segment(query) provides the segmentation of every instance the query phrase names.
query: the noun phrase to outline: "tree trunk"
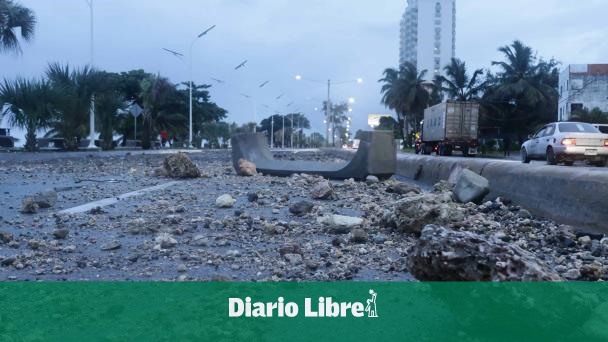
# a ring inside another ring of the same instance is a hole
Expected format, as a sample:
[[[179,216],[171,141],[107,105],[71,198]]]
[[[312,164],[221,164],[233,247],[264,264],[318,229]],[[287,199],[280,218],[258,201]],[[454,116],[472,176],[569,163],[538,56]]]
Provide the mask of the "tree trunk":
[[[24,147],[27,152],[34,152],[37,148],[36,136],[36,132],[37,130],[35,126],[29,126],[27,127],[26,138],[26,142]]]
[[[141,145],[142,143],[142,149],[147,150],[151,149],[151,119],[148,117],[144,117],[143,124],[142,140]]]

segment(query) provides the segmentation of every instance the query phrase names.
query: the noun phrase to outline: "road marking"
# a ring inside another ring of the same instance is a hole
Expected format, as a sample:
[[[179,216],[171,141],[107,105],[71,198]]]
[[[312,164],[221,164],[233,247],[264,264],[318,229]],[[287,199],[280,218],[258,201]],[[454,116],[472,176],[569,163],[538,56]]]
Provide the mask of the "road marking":
[[[72,208],[63,210],[57,213],[63,215],[70,215],[84,213],[96,208],[102,208],[116,203],[120,201],[134,197],[138,197],[147,193],[163,190],[172,186],[182,183],[178,181],[174,181],[143,189],[131,192],[117,196],[96,201],[92,202]]]

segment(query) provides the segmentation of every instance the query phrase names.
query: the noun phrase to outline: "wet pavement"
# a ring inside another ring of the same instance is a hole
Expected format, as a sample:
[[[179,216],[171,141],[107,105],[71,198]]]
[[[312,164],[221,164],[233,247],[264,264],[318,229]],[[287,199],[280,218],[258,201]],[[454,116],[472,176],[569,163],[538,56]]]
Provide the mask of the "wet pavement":
[[[100,153],[13,155],[0,155],[0,280],[105,281],[198,280],[276,281],[303,280],[327,281],[342,280],[369,281],[392,281],[413,280],[405,268],[404,258],[413,238],[381,227],[379,221],[384,209],[378,204],[399,196],[385,193],[383,185],[348,182],[334,182],[335,200],[312,200],[309,188],[320,179],[298,176],[283,178],[258,176],[249,178],[237,176],[231,166],[230,151],[203,151],[189,155],[203,173],[203,178],[178,181],[165,188],[118,200],[120,195],[176,181],[154,175],[167,155],[124,152]],[[354,243],[350,235],[331,234],[317,219],[326,214],[337,214],[364,218],[366,239]],[[22,198],[44,190],[56,190],[59,199],[53,208],[40,210],[35,214],[20,213]],[[113,204],[71,215],[59,214],[60,211],[103,199],[115,199]],[[277,157],[313,160],[331,160],[329,156],[312,152],[297,153],[281,152]],[[313,205],[310,212],[302,216],[291,215],[288,207],[303,200]],[[227,193],[236,199],[235,205],[228,209],[216,208],[216,198]]]

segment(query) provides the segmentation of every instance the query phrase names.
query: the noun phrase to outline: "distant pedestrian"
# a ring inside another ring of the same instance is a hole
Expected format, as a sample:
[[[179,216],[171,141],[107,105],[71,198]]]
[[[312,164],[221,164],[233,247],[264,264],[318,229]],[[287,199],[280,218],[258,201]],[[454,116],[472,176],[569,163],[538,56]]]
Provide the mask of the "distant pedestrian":
[[[510,157],[511,141],[509,137],[507,136],[506,135],[503,139],[504,149],[504,156],[506,157]]]
[[[162,130],[160,133],[162,149],[163,147],[164,149],[169,139],[169,135],[167,131],[166,130]]]

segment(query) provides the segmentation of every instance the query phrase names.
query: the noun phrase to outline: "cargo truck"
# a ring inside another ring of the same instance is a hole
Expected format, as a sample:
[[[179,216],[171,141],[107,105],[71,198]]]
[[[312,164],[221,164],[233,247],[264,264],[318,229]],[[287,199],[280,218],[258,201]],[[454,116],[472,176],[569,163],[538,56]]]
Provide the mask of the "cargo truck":
[[[479,103],[473,102],[448,101],[429,108],[425,110],[420,145],[419,149],[422,154],[430,155],[434,152],[442,156],[450,156],[455,151],[461,151],[465,157],[477,155],[478,145]]]

